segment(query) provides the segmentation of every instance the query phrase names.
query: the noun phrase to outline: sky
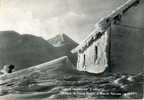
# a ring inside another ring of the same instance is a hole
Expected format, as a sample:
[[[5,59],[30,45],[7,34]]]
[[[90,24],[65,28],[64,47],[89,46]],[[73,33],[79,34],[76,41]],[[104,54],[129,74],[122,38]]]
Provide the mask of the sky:
[[[128,0],[0,0],[0,31],[9,30],[14,30],[20,33],[21,34],[30,34],[43,37],[44,39],[48,39],[54,37],[55,35],[64,33],[71,37],[71,38],[77,42],[79,42],[86,38],[94,28],[95,23],[102,17],[106,15],[116,8]]]

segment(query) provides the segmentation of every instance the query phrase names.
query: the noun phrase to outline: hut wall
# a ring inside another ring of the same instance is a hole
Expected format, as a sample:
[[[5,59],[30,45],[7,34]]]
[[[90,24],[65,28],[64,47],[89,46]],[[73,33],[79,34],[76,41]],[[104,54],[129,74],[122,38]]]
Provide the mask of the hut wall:
[[[95,41],[93,41],[93,43],[83,52],[79,52],[78,55],[77,69],[81,71],[86,71],[92,73],[99,73],[104,72],[107,66],[108,66],[107,62],[108,64],[107,57],[107,49],[108,45],[107,47],[108,43],[108,32],[105,32],[101,37],[101,38]]]

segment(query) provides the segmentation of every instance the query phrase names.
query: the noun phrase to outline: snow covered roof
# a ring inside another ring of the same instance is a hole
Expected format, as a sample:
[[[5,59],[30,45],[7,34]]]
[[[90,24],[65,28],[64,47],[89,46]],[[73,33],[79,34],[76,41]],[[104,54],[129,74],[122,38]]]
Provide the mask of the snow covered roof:
[[[116,20],[118,16],[122,16],[125,12],[135,5],[136,5],[141,1],[139,0],[128,0],[128,1],[119,7],[114,10],[108,15],[102,18],[95,24],[95,28],[86,39],[82,41],[79,45],[70,52],[75,53],[79,51],[83,51],[90,46],[91,43],[95,40],[99,39],[102,34],[104,34],[105,31],[110,27],[111,23],[112,23]]]

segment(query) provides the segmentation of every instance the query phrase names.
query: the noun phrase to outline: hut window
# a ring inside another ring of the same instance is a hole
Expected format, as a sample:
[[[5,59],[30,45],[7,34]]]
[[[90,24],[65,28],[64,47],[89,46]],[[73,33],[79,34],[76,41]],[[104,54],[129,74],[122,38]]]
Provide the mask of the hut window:
[[[98,50],[97,46],[95,46],[94,51],[95,51],[94,62],[96,62],[98,54]]]
[[[86,58],[85,57],[85,53],[83,56],[83,67],[85,67],[85,62]]]

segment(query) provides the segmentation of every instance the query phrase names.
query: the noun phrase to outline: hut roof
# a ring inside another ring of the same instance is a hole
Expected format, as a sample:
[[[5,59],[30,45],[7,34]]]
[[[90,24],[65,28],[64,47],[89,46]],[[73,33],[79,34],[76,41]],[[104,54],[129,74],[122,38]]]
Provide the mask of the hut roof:
[[[71,51],[73,53],[78,52],[80,49],[80,51],[84,51],[85,49],[85,48],[89,47],[92,41],[95,40],[99,39],[100,36],[105,32],[108,27],[110,27],[111,24],[115,19],[118,15],[122,15],[123,14],[132,7],[136,4],[139,3],[140,0],[128,0],[128,1],[114,10],[108,15],[100,19],[95,25],[95,29],[90,33],[88,37],[85,37],[87,38],[83,40],[79,45],[80,46],[78,46]]]

